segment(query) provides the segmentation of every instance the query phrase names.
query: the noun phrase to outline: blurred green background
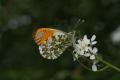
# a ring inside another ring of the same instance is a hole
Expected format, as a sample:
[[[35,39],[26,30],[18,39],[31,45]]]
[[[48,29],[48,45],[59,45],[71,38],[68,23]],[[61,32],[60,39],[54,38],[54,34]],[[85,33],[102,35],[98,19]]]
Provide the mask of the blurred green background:
[[[104,59],[110,62],[119,67],[120,67],[120,0],[0,0],[0,80],[120,80],[120,73],[114,70],[110,69],[108,69],[102,72],[92,72],[85,69],[78,63],[73,61],[72,56],[72,55],[67,49],[62,56],[61,56],[56,60],[51,60],[43,59],[39,54],[38,47],[34,42],[32,38],[32,34],[37,28],[49,26],[49,27],[59,29],[68,32],[73,30],[76,21],[80,18],[85,20],[85,22],[80,25],[77,30],[81,32],[81,35],[88,34],[89,38],[90,37],[94,34],[96,34],[98,43],[97,46],[99,49],[99,51]]]

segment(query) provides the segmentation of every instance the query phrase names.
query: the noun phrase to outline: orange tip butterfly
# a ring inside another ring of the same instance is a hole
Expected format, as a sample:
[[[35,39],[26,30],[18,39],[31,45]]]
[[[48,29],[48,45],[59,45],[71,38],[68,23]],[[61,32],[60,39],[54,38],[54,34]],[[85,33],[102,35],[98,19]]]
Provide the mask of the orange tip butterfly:
[[[38,46],[39,47],[39,51],[42,56],[43,57],[47,59],[57,59],[66,49],[67,48],[72,45],[72,37],[71,33],[67,33],[63,31],[55,29],[49,28],[40,28],[38,29],[37,29],[33,35],[33,37],[35,42]]]

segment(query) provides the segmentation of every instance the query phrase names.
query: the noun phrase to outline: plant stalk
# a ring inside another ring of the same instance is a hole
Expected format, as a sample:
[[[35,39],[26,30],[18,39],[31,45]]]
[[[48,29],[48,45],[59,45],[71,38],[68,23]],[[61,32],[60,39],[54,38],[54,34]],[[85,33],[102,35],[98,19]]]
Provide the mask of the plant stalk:
[[[99,60],[97,61],[100,61],[109,67],[119,72],[120,72],[120,68],[117,67],[108,62],[104,60],[98,55],[95,57]]]

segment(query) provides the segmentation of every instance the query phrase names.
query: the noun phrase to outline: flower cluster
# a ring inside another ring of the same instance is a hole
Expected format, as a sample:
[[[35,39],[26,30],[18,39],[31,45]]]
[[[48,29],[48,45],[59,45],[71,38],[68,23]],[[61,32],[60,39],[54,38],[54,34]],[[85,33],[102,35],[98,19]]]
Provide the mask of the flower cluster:
[[[96,58],[96,57],[98,50],[96,47],[93,46],[98,42],[96,41],[95,40],[96,36],[94,34],[91,39],[88,39],[86,34],[83,38],[84,39],[80,39],[75,42],[77,43],[73,43],[74,51],[73,52],[74,60],[78,60],[80,57],[84,57],[89,58],[89,61],[90,59],[93,63],[92,68],[93,71],[97,71],[96,61],[97,63]]]

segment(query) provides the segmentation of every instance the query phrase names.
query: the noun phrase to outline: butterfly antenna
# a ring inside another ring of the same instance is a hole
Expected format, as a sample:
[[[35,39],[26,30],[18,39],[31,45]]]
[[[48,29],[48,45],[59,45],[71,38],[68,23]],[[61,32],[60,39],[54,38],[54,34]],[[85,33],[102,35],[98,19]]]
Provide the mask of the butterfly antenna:
[[[84,23],[85,21],[86,20],[82,19],[79,18],[75,24],[74,29],[77,29],[78,28],[80,24]]]

